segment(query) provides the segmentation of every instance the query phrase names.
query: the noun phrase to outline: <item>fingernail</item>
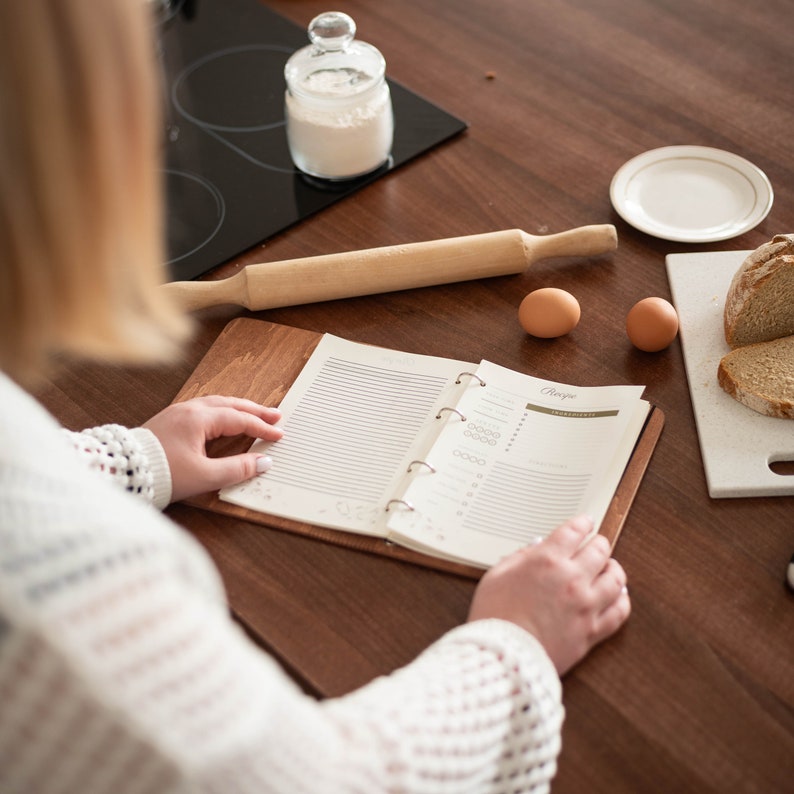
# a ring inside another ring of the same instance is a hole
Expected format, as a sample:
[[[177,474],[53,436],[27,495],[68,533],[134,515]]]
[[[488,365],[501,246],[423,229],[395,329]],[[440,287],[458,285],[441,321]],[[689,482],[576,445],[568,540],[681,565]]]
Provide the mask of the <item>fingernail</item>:
[[[268,471],[272,466],[273,462],[271,458],[267,456],[259,456],[256,461],[256,469],[257,473],[263,473]]]

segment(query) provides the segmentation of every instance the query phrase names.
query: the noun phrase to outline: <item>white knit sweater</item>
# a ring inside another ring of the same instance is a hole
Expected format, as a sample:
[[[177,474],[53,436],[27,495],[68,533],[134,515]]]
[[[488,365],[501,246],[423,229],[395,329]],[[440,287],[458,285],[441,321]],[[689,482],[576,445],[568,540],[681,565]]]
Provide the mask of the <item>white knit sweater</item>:
[[[506,621],[479,621],[451,630],[408,666],[345,697],[319,702],[303,694],[271,659],[246,638],[230,618],[218,574],[200,545],[155,509],[170,498],[170,478],[161,446],[148,431],[109,426],[73,435],[61,429],[35,401],[0,373],[0,791],[4,794],[218,792],[342,793],[546,792],[556,769],[563,715],[560,681],[537,640]]]

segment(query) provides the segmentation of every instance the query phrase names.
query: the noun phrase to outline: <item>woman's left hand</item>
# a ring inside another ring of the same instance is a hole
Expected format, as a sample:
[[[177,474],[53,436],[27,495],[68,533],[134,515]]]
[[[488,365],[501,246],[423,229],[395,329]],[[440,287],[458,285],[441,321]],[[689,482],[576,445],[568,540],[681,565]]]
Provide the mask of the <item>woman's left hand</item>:
[[[262,406],[250,400],[218,396],[206,396],[170,405],[143,425],[157,437],[163,447],[170,466],[172,481],[172,502],[211,491],[246,480],[269,468],[269,459],[254,452],[215,458],[208,457],[205,444],[212,439],[243,434],[269,441],[279,440],[284,432],[273,424],[281,418],[279,409]]]

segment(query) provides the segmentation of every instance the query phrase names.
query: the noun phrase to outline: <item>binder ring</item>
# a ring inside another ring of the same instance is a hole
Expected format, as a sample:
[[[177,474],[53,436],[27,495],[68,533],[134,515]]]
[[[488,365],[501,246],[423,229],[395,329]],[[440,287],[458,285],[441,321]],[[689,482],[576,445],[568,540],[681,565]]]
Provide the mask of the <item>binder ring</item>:
[[[476,379],[479,383],[481,387],[486,386],[486,382],[480,377],[476,374],[471,372],[461,372],[458,376],[455,382],[456,385],[461,383],[461,378],[467,376]]]
[[[460,417],[461,421],[466,421],[466,417],[457,409],[453,407],[442,407],[439,411],[435,418],[440,420],[442,412],[447,411],[454,412]]]
[[[413,504],[408,501],[401,499],[392,499],[387,502],[385,509],[387,511],[389,511],[392,504],[401,504],[408,508],[411,512],[415,510]]]
[[[436,472],[436,468],[426,461],[420,460],[414,460],[409,464],[407,468],[407,472],[411,472],[412,467],[415,465],[422,465],[428,468],[432,474]]]

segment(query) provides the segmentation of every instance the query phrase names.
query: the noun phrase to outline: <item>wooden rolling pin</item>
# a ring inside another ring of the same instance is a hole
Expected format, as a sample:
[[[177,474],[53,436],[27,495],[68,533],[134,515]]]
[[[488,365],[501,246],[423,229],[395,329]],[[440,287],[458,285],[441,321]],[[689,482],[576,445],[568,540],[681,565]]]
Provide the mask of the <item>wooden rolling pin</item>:
[[[558,256],[586,256],[602,254],[617,248],[616,227],[606,224],[585,226],[552,235],[534,236],[517,229],[282,261],[247,265],[238,273],[223,280],[171,282],[162,286],[186,309],[190,311],[223,304],[236,304],[255,311],[482,278],[521,273],[531,264],[541,259]]]

